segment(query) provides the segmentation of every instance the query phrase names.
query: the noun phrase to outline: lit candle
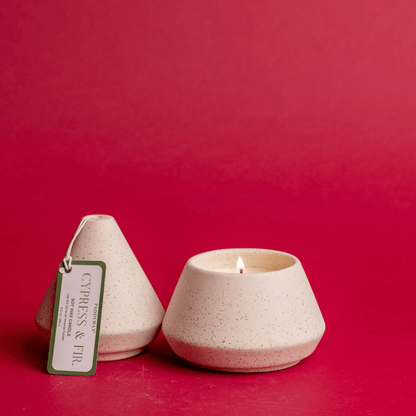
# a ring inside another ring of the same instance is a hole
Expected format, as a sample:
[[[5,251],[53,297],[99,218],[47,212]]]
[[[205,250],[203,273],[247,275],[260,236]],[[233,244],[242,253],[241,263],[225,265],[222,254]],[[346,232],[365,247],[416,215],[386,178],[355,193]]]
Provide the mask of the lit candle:
[[[245,257],[247,263],[247,267],[241,256],[238,256],[235,268],[230,265],[228,265],[229,261],[219,261],[210,265],[211,269],[217,272],[247,274],[254,274],[274,271],[279,269],[274,267],[267,262],[262,265],[262,260],[257,257],[253,257],[252,252],[245,250],[240,250],[246,253],[242,253]]]
[[[293,366],[314,351],[325,330],[325,324],[313,293],[299,260],[291,254],[269,250],[257,249],[226,249],[199,254],[188,260],[176,287],[163,322],[163,331],[169,344],[177,355],[197,365],[219,371],[238,372],[260,372],[277,370]]]

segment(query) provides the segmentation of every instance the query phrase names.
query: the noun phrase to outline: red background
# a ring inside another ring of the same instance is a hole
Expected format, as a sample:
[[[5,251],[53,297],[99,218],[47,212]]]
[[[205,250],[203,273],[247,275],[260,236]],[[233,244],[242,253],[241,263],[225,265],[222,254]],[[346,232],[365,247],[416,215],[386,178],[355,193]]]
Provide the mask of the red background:
[[[337,1],[190,1],[19,1],[3,0],[0,4],[0,29],[1,245],[0,388],[4,414],[118,414],[207,414],[374,415],[409,414],[416,404],[414,304],[415,290],[415,203],[416,7],[412,1],[341,0]],[[47,346],[42,344],[33,323],[34,315],[82,215],[113,214],[166,309],[186,259],[203,251],[232,247],[256,247],[287,251],[301,259],[328,327],[316,351],[297,366],[280,372],[247,375],[223,374],[200,370],[175,357],[161,334],[144,354],[121,362],[99,363],[94,377],[47,376],[46,372]]]

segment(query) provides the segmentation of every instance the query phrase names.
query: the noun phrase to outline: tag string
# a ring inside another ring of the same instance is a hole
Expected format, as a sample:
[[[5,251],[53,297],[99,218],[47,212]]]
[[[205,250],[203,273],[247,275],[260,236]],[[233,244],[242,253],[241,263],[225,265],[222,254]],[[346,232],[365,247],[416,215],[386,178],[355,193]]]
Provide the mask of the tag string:
[[[82,229],[89,220],[93,218],[98,218],[97,216],[93,215],[88,215],[90,216],[83,217],[71,241],[69,245],[65,256],[63,260],[63,263],[65,268],[67,272],[70,272],[72,268],[72,258],[70,254],[71,254],[72,247],[75,241],[75,240],[81,231]]]

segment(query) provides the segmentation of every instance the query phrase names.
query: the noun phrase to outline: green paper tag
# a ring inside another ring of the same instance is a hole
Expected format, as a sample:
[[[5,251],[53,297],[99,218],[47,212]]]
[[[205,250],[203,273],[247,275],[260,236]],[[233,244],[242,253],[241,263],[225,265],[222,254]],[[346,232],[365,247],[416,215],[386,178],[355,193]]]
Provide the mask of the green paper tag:
[[[105,273],[106,267],[104,262],[98,261],[73,261],[71,271],[67,273],[61,262],[59,269],[54,310],[47,369],[50,374],[81,375],[94,375],[96,368],[102,304],[103,298]]]

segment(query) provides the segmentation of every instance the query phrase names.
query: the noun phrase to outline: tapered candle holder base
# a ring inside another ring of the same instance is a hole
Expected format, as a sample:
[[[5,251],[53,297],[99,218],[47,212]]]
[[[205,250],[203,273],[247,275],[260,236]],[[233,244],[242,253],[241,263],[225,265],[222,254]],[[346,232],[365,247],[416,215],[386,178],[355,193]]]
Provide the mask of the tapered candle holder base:
[[[282,370],[289,368],[299,363],[301,361],[300,360],[293,363],[288,364],[279,366],[266,367],[256,368],[233,368],[235,369],[224,368],[212,367],[195,364],[202,368],[208,369],[208,370],[221,372],[240,373],[255,373],[270,372]]]
[[[162,327],[165,336],[173,351],[180,357],[195,365],[217,371],[247,373],[275,371],[291,367],[311,354],[317,346],[325,330],[325,324],[308,280],[299,260],[288,253],[259,249],[228,249],[204,253],[193,257],[187,262],[173,294]],[[237,272],[236,263],[239,256],[244,260],[243,273]]]

